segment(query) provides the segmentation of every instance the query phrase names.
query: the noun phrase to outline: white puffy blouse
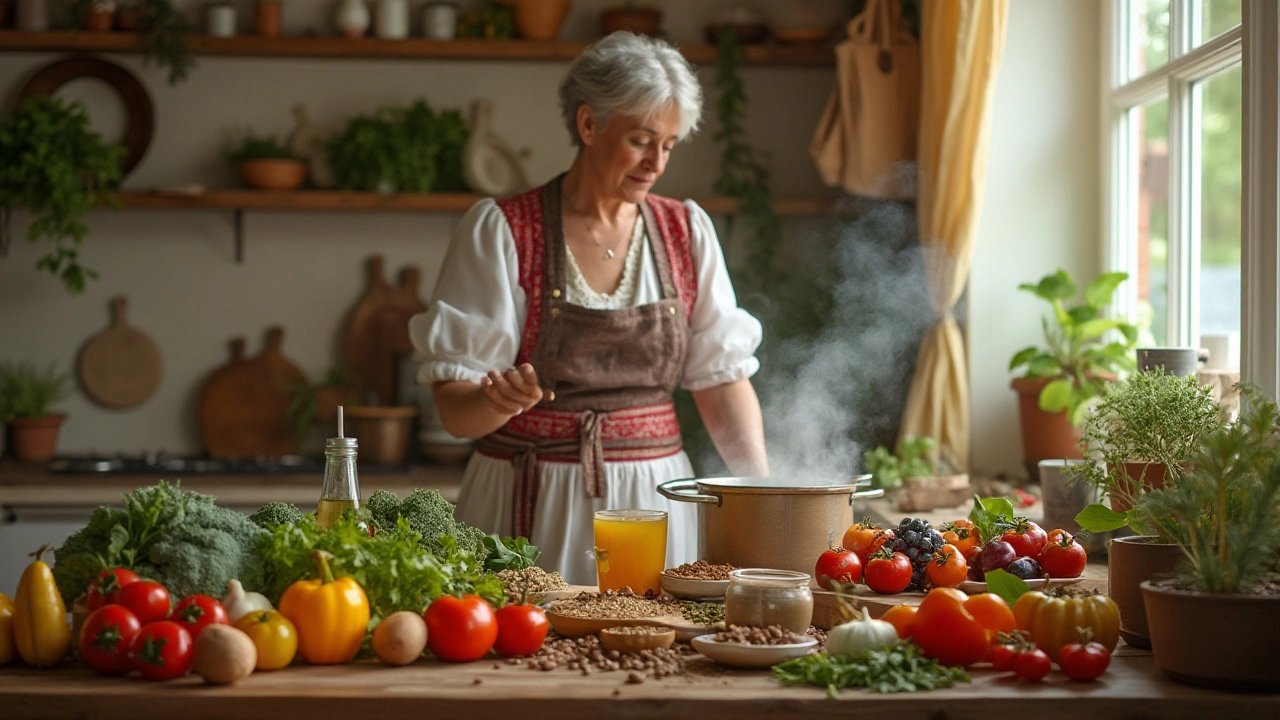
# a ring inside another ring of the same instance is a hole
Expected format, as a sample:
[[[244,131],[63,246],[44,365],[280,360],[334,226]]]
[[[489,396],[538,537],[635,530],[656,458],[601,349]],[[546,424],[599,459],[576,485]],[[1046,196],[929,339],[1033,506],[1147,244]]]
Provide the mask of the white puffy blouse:
[[[457,226],[427,311],[412,318],[408,330],[422,363],[417,379],[426,386],[438,381],[480,381],[489,370],[514,366],[527,313],[527,299],[520,285],[514,237],[503,213],[493,199],[477,201]],[[605,498],[592,499],[584,492],[579,464],[545,462],[539,469],[540,488],[531,541],[544,551],[539,564],[549,570],[559,570],[571,584],[595,584],[594,562],[588,553],[593,546],[592,511],[625,507],[668,510],[668,567],[697,559],[696,513],[693,504],[669,502],[655,491],[657,483],[693,475],[687,456],[682,452],[668,457],[639,462],[605,463]],[[690,335],[682,387],[695,391],[753,376],[760,364],[753,355],[761,340],[761,324],[739,307],[713,224],[704,210],[691,200],[684,201],[690,215],[691,246],[697,280],[697,296],[689,319]],[[640,214],[626,258],[622,282],[613,294],[596,293],[587,286],[566,244],[566,301],[583,306],[612,309],[649,304],[663,299],[652,252],[665,250],[652,245]],[[510,534],[514,469],[510,462],[476,453],[468,464],[458,505],[457,518],[488,532]]]

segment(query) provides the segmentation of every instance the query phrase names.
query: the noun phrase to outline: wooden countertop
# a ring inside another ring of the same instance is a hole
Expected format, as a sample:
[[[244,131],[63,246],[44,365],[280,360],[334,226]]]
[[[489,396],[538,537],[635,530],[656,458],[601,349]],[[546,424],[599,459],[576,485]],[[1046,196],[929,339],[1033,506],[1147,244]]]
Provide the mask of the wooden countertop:
[[[0,718],[83,718],[143,720],[150,718],[202,719],[307,717],[313,720],[413,717],[513,720],[573,720],[577,718],[738,718],[867,718],[975,720],[1079,718],[1083,719],[1280,717],[1280,695],[1238,694],[1202,689],[1168,680],[1156,669],[1150,655],[1121,646],[1102,682],[1073,683],[1056,671],[1040,683],[1025,683],[985,669],[972,671],[973,682],[940,691],[884,695],[845,689],[834,702],[819,688],[782,686],[766,671],[730,671],[700,657],[689,661],[687,675],[627,685],[625,672],[596,672],[588,676],[565,669],[543,672],[489,660],[456,666],[428,660],[397,669],[369,662],[323,667],[295,666],[277,672],[257,673],[231,687],[206,686],[195,676],[167,682],[149,682],[136,677],[106,678],[74,663],[53,669],[0,668]]]
[[[160,479],[175,480],[180,478],[156,474],[61,474],[49,472],[45,466],[0,462],[0,507],[17,508],[76,508],[118,504],[122,493],[157,483]],[[216,496],[220,505],[245,507],[258,506],[273,501],[284,501],[303,506],[317,502],[323,477],[308,474],[238,475],[209,475],[195,474],[180,477],[182,488]],[[411,467],[410,472],[393,474],[364,472],[359,475],[361,495],[366,497],[377,489],[387,489],[403,496],[414,488],[438,489],[446,499],[456,502],[462,479],[463,465],[421,465]]]

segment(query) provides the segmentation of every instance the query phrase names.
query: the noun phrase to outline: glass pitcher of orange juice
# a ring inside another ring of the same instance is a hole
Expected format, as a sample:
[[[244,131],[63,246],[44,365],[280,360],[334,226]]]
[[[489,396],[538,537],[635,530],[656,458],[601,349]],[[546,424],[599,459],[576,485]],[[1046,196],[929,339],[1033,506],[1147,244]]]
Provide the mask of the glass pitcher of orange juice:
[[[667,534],[667,512],[653,510],[607,510],[595,512],[593,519],[596,561],[599,590],[617,590],[628,586],[637,594],[644,594],[648,589],[656,593],[661,591],[660,575],[665,566]]]

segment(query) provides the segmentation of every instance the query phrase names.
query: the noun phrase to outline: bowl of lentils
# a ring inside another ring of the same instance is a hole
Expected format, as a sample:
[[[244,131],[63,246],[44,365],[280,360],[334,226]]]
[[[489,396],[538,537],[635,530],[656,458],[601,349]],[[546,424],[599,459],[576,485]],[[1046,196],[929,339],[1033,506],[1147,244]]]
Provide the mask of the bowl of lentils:
[[[729,572],[738,568],[727,564],[716,564],[700,560],[692,563],[688,563],[663,571],[661,578],[662,589],[672,596],[685,599],[704,599],[724,597],[730,583]]]

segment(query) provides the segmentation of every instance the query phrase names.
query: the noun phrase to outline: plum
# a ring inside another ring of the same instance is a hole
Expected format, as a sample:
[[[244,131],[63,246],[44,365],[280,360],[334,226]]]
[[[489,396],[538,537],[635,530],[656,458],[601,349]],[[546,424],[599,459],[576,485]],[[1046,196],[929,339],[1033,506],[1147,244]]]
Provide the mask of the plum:
[[[1040,566],[1035,559],[1028,557],[1020,557],[1010,564],[1005,570],[1015,576],[1024,580],[1036,579],[1042,577],[1042,571]]]
[[[979,564],[984,573],[997,569],[1005,569],[1018,557],[1012,545],[1000,539],[992,539],[982,548]]]

